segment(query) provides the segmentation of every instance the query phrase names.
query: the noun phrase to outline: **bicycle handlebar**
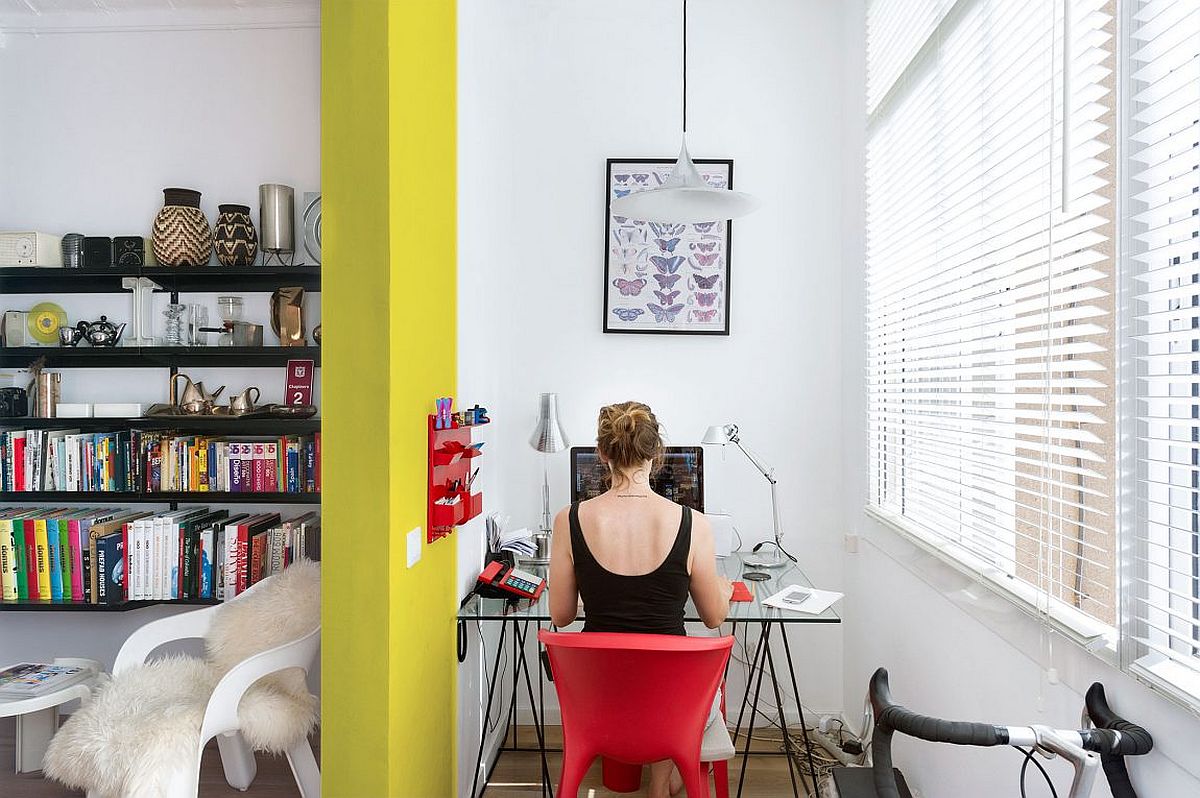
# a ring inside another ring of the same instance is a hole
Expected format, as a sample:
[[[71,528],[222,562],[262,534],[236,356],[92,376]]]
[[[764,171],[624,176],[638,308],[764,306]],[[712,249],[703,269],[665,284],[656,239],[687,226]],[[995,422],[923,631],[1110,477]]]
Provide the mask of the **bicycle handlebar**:
[[[1114,798],[1136,798],[1136,793],[1130,781],[1124,760],[1124,755],[1142,755],[1150,752],[1153,747],[1153,738],[1145,729],[1118,716],[1109,707],[1102,684],[1097,682],[1090,687],[1085,696],[1086,712],[1097,728],[1084,733],[1084,747],[1100,754],[1102,766]]]
[[[1008,727],[976,723],[951,721],[917,714],[894,702],[891,697],[886,668],[879,668],[870,679],[869,698],[873,710],[875,727],[872,739],[873,776],[877,798],[901,798],[894,776],[891,755],[891,739],[894,731],[933,742],[985,747],[1010,744]],[[1114,798],[1138,798],[1129,780],[1123,757],[1148,753],[1153,747],[1152,737],[1145,729],[1118,716],[1109,708],[1101,683],[1096,683],[1088,690],[1085,700],[1088,714],[1097,728],[1079,732],[1084,748],[1099,754]]]

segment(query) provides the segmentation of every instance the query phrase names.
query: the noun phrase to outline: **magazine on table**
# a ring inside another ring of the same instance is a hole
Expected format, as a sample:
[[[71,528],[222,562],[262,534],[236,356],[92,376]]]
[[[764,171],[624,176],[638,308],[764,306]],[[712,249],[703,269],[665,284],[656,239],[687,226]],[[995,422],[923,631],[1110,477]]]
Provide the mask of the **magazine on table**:
[[[87,667],[46,664],[42,663],[21,663],[0,669],[0,698],[26,698],[35,697],[59,690],[85,680],[95,673]]]

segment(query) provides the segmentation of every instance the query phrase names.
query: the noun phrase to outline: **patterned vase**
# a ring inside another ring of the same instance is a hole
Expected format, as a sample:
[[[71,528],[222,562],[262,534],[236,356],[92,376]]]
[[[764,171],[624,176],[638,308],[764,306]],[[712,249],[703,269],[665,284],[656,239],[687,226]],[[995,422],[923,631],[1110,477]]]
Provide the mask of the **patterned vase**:
[[[195,190],[178,188],[165,188],[164,193],[164,206],[155,217],[152,229],[153,234],[152,245],[156,261],[163,266],[199,266],[207,264],[212,250],[212,233],[208,222],[200,208],[201,193]]]
[[[229,204],[218,205],[220,213],[215,226],[213,247],[219,262],[225,266],[250,266],[254,263],[258,247],[258,238],[248,206]]]

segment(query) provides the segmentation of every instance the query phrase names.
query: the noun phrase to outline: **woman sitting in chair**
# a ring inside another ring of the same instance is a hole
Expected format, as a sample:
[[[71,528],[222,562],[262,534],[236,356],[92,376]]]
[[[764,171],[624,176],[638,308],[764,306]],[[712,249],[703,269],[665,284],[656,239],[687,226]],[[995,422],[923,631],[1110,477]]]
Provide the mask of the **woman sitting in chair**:
[[[705,626],[715,629],[728,617],[732,583],[717,573],[712,529],[704,516],[654,493],[649,479],[661,462],[664,446],[657,420],[648,406],[632,401],[601,408],[597,436],[598,455],[610,470],[611,488],[601,495],[561,510],[555,519],[549,584],[551,616],[556,627],[564,627],[576,620],[580,596],[587,610],[583,632],[610,632],[685,635],[685,606],[689,593]],[[652,764],[649,796],[661,798],[680,791],[682,782],[669,761]],[[719,715],[719,691],[707,723],[714,723]]]

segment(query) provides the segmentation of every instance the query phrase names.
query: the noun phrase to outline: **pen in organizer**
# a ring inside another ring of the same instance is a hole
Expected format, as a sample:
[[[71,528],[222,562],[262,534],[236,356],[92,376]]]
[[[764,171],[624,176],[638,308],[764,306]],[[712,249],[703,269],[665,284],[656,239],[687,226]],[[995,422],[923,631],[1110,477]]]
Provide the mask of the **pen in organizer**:
[[[478,476],[480,469],[477,467],[471,474],[466,481],[466,490],[470,492],[476,477]]]

